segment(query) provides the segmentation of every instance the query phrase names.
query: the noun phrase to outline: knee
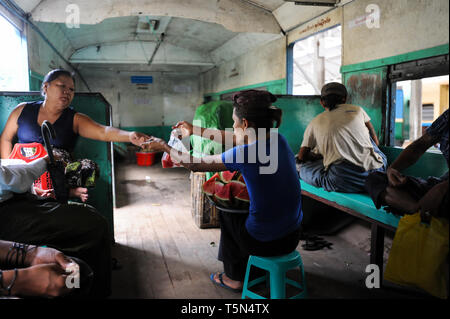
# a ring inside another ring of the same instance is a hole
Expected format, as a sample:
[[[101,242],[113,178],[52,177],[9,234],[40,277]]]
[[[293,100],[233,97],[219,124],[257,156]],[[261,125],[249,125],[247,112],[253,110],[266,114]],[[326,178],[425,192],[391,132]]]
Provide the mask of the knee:
[[[309,184],[314,186],[319,187],[321,186],[320,179],[322,175],[322,171],[321,169],[317,169],[317,167],[312,166],[310,162],[300,165],[299,174],[300,179]]]

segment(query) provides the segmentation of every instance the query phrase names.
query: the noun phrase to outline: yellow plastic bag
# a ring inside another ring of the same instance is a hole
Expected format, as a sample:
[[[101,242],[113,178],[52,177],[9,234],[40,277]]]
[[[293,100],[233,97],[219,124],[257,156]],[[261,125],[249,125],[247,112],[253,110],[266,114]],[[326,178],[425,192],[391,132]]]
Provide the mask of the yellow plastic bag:
[[[412,215],[406,215],[400,219],[394,238],[388,260],[384,277],[387,280],[401,285],[418,287],[439,298],[447,298],[446,270],[445,267],[449,249],[449,223],[444,219],[432,218],[430,224],[426,224],[421,222],[420,212]]]

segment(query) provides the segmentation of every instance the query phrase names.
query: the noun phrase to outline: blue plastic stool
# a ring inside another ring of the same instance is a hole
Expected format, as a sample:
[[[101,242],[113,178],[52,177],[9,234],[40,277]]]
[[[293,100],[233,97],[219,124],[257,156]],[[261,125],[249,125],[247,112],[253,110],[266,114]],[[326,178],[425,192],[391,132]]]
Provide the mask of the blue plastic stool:
[[[286,255],[271,257],[250,256],[248,261],[242,294],[242,299],[248,298],[255,299],[267,299],[249,290],[250,287],[263,282],[270,283],[270,299],[286,299],[286,284],[289,284],[302,290],[300,293],[288,299],[302,299],[307,297],[306,281],[301,257],[298,251],[295,250],[291,253]],[[251,265],[265,270],[269,272],[268,274],[248,282]],[[286,278],[286,271],[299,267],[301,271],[301,284],[293,280]]]

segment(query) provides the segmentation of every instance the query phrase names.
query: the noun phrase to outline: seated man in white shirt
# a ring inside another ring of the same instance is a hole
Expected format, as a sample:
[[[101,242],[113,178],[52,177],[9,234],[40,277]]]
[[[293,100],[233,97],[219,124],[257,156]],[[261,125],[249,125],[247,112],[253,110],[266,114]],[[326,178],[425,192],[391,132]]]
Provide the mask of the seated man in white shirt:
[[[369,116],[360,106],[345,104],[347,97],[347,90],[343,84],[333,82],[325,85],[321,92],[321,105],[325,108],[324,112],[315,117],[306,128],[303,141],[297,157],[300,178],[309,184],[318,187],[322,187],[327,191],[353,193],[364,192],[365,179],[370,172],[385,170],[387,163],[385,155],[378,148],[378,140]]]
[[[75,257],[85,261],[95,273],[90,297],[107,297],[110,293],[111,261],[110,238],[106,219],[99,214],[94,208],[88,205],[75,203],[67,204],[62,204],[51,198],[38,197],[27,192],[35,180],[39,178],[47,169],[47,158],[42,158],[28,164],[18,164],[4,165],[11,160],[0,160],[0,239],[4,241],[23,243],[31,245],[47,246],[58,250],[69,256]]]

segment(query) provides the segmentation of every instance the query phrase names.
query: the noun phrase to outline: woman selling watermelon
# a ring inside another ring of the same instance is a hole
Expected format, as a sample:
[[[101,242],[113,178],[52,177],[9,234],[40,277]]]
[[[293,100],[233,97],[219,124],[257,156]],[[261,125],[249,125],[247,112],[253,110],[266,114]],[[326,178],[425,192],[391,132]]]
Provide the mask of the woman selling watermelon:
[[[154,151],[164,151],[170,154],[173,160],[191,171],[239,171],[243,176],[247,187],[250,200],[249,214],[240,214],[226,213],[220,215],[221,236],[219,250],[219,259],[224,265],[224,271],[211,274],[210,278],[217,285],[238,292],[242,290],[249,255],[266,256],[274,256],[287,254],[295,250],[299,241],[302,216],[300,185],[295,164],[295,158],[285,138],[273,129],[275,122],[277,129],[281,122],[281,110],[271,105],[277,98],[267,91],[248,90],[236,93],[233,97],[234,104],[233,117],[234,122],[233,131],[223,131],[201,128],[186,122],[179,122],[173,127],[181,130],[183,137],[195,134],[208,138],[215,137],[215,141],[229,145],[233,143],[234,147],[221,154],[195,158],[186,153],[175,151],[163,140],[153,137],[143,144],[144,148]]]

